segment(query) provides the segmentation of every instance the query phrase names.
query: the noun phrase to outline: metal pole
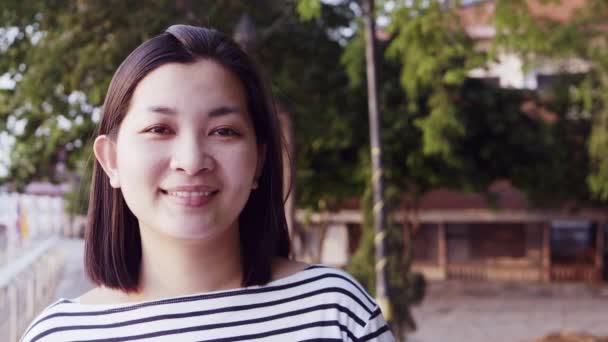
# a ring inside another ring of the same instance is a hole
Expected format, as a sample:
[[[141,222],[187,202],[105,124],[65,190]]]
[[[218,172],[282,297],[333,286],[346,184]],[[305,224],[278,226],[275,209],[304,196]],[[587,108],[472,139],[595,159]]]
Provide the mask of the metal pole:
[[[377,95],[377,87],[375,33],[374,4],[374,0],[364,0],[363,4],[366,46],[366,60],[369,116],[372,171],[373,201],[373,209],[375,236],[374,241],[375,249],[376,293],[377,301],[387,321],[391,319],[391,313],[390,302],[388,298],[388,294],[386,274],[386,267],[387,261],[384,248],[385,230],[385,213],[383,195],[382,154],[380,136],[380,125]]]

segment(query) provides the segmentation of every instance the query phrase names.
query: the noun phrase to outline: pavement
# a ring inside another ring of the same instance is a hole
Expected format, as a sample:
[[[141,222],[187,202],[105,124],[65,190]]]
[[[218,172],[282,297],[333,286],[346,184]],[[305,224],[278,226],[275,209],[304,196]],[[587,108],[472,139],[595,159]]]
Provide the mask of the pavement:
[[[408,337],[408,342],[433,342],[437,341],[472,342],[514,342],[527,341],[559,331],[586,332],[598,336],[608,336],[608,288],[604,286],[592,286],[581,284],[520,285],[489,283],[484,284],[460,282],[432,283],[426,298],[422,305],[412,310],[419,329]]]

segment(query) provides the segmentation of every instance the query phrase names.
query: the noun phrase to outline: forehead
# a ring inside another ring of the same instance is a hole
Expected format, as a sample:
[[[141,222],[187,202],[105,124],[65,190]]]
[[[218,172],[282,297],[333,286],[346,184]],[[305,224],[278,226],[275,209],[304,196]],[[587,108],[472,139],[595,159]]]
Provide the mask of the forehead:
[[[241,111],[246,111],[246,94],[242,83],[235,74],[215,61],[203,59],[192,63],[170,63],[162,65],[148,74],[137,86],[133,94],[131,101],[130,109],[144,109],[141,107],[158,106],[168,106],[173,107],[179,111],[188,111],[194,108],[198,110],[211,110],[215,107],[228,105],[241,107]]]

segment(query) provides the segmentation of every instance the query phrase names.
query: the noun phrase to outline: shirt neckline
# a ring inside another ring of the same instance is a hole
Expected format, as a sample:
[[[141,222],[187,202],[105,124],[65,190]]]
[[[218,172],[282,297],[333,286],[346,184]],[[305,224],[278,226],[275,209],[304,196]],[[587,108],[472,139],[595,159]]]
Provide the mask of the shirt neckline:
[[[90,308],[115,308],[146,305],[157,303],[163,303],[180,302],[193,297],[204,297],[208,296],[219,297],[223,295],[250,289],[256,289],[266,287],[278,286],[297,281],[304,277],[304,273],[323,265],[315,264],[310,264],[308,267],[281,278],[273,280],[263,285],[255,285],[230,289],[205,292],[201,292],[181,295],[148,300],[118,303],[89,304],[80,302],[80,296],[72,299],[66,298],[60,298],[58,302],[66,302],[72,304]]]

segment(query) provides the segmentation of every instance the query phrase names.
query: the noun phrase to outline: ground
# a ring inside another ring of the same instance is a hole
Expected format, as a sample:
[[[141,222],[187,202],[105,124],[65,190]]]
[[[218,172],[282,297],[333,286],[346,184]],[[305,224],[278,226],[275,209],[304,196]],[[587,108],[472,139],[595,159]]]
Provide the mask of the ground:
[[[449,282],[430,284],[428,295],[423,304],[413,310],[419,329],[408,337],[409,342],[461,341],[472,342],[484,341],[501,342],[527,341],[558,331],[582,331],[596,335],[608,336],[608,287],[576,284],[525,285],[486,283]]]

